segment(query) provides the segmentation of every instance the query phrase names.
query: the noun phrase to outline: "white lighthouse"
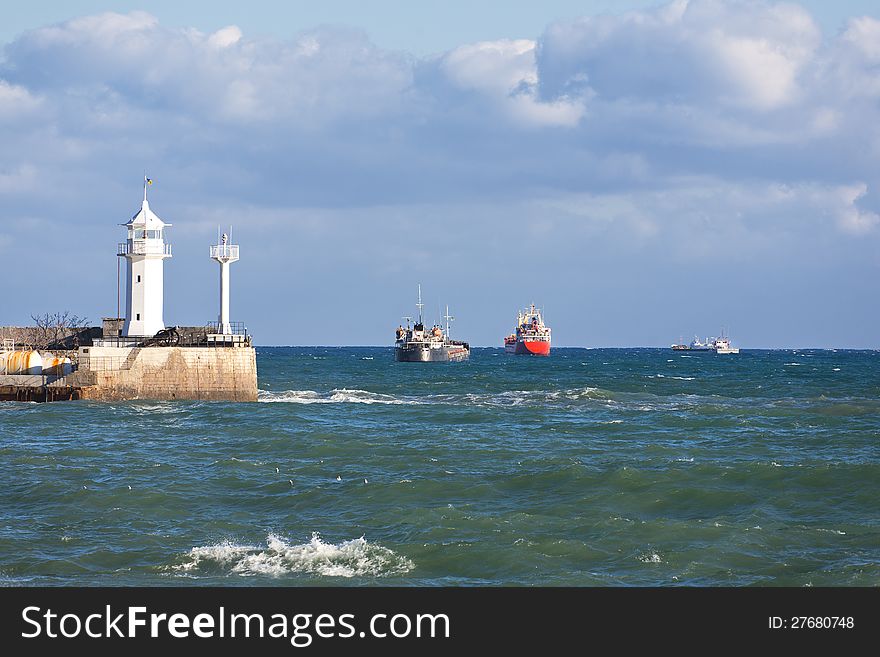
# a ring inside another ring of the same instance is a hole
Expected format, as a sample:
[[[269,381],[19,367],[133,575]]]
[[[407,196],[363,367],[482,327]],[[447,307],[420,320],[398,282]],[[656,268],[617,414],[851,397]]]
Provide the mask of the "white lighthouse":
[[[150,209],[147,197],[147,187],[152,184],[151,179],[144,177],[144,195],[141,208],[125,226],[128,230],[127,241],[118,245],[118,257],[126,257],[127,265],[126,315],[123,330],[124,336],[152,336],[165,327],[163,319],[163,261],[171,256],[171,245],[164,242],[164,228],[171,225],[164,222]]]
[[[210,246],[210,257],[220,264],[220,311],[218,319],[218,334],[229,335],[233,333],[229,317],[229,276],[230,264],[239,260],[239,245],[228,244],[229,238],[225,232],[217,245]]]

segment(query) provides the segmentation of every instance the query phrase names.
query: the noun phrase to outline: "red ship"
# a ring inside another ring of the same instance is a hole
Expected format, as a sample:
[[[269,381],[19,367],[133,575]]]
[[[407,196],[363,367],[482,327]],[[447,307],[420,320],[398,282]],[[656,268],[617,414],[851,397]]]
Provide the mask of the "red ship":
[[[518,355],[533,355],[548,356],[550,352],[551,340],[551,329],[544,324],[540,310],[535,309],[535,304],[531,304],[530,309],[526,311],[518,312],[516,329],[514,334],[507,336],[504,341],[506,353]]]

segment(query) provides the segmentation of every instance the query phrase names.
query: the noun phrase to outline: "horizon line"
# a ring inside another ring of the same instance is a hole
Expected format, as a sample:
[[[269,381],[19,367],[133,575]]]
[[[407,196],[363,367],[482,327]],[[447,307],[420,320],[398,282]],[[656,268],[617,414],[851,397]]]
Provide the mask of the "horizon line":
[[[880,347],[822,347],[788,346],[786,347],[740,347],[741,351],[782,351],[803,350],[826,351],[880,351]],[[378,348],[393,349],[395,345],[353,345],[331,344],[300,344],[296,345],[288,344],[284,345],[280,344],[253,344],[254,348]],[[550,350],[569,349],[584,349],[588,350],[601,349],[642,349],[665,350],[673,351],[670,346],[635,345],[631,346],[553,346]],[[504,350],[504,346],[490,345],[471,345],[471,348]]]

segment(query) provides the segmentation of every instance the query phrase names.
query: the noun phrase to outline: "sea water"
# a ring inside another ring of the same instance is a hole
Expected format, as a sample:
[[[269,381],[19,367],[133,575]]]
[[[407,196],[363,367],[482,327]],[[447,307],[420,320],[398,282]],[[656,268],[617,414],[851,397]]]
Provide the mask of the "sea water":
[[[500,349],[473,349],[470,362],[450,364],[395,363],[390,348],[258,348],[259,403],[129,401],[125,402],[0,403],[0,584],[13,585],[796,585],[879,585],[880,574],[880,353],[869,351],[749,351],[727,356],[656,349],[555,349],[549,358],[508,356]]]

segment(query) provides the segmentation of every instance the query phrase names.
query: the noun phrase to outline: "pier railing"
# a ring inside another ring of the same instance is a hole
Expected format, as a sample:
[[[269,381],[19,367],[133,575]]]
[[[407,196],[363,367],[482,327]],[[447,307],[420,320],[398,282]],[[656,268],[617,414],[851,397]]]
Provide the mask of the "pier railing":
[[[228,322],[231,334],[248,336],[248,329],[244,322]],[[218,334],[222,331],[221,322],[209,322],[206,327],[208,333],[213,333]]]
[[[90,371],[116,371],[124,369],[129,369],[126,365],[127,358],[107,356],[92,356],[87,359],[83,359],[83,366]]]
[[[93,340],[94,347],[118,347],[133,348],[171,346],[198,347],[251,346],[252,339],[248,332],[246,325],[242,322],[230,322],[231,333],[221,333],[219,322],[211,322],[202,327],[170,327],[152,336],[110,336]]]

